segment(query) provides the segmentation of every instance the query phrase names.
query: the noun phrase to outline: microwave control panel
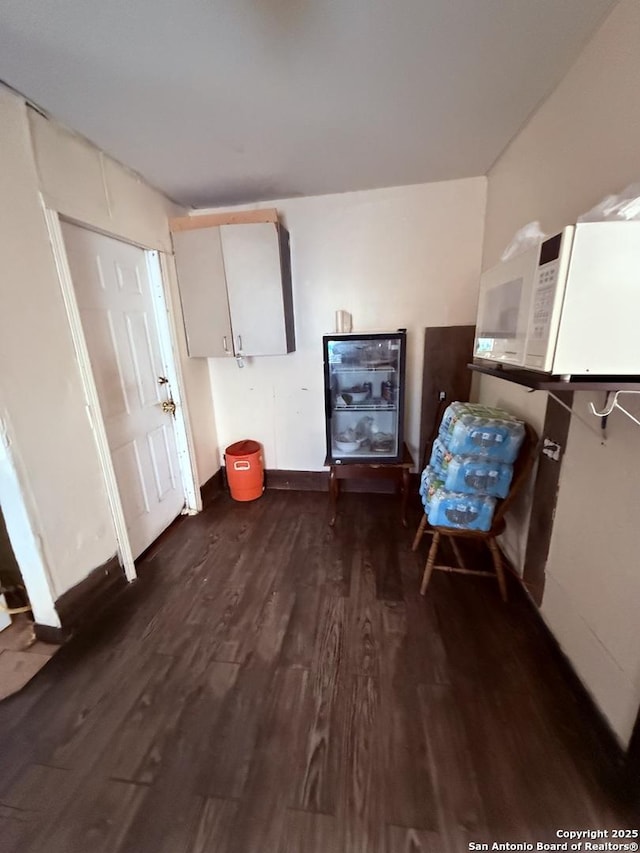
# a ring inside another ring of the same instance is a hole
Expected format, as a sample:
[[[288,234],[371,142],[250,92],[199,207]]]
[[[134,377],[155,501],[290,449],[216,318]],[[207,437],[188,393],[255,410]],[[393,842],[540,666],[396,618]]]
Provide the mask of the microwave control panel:
[[[557,260],[539,269],[534,293],[532,322],[530,326],[530,340],[547,340],[552,315],[559,265]]]
[[[532,301],[524,362],[524,366],[540,370],[551,370],[564,288],[564,280],[571,248],[571,235],[567,230],[546,240],[541,245],[538,266],[534,276]]]

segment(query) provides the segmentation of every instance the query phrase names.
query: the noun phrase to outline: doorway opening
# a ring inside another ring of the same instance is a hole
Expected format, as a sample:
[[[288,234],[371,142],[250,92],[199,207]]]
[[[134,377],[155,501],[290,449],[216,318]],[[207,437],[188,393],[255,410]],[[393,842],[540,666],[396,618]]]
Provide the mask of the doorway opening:
[[[26,589],[20,568],[15,556],[7,530],[3,512],[0,505],[0,632],[11,624],[11,616],[15,613],[30,612],[29,601]]]

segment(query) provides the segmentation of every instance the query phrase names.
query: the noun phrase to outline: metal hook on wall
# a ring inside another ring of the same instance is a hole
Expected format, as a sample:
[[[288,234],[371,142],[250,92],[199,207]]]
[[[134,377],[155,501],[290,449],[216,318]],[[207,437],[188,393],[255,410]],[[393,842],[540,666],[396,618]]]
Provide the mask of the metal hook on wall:
[[[597,410],[592,402],[589,405],[592,413],[597,416],[602,418],[606,418],[616,409],[618,409],[635,423],[640,426],[640,420],[632,414],[625,408],[621,405],[618,399],[620,394],[632,394],[639,395],[640,391],[634,390],[621,390],[613,392],[608,391],[603,410]]]

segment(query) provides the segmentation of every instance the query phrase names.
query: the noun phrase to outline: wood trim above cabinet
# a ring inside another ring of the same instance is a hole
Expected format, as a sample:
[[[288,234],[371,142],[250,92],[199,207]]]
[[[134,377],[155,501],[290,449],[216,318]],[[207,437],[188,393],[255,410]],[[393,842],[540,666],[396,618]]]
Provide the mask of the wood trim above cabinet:
[[[278,223],[278,212],[276,208],[268,208],[257,210],[237,211],[172,218],[169,219],[169,228],[172,233],[201,228],[206,228],[228,224],[267,223]]]

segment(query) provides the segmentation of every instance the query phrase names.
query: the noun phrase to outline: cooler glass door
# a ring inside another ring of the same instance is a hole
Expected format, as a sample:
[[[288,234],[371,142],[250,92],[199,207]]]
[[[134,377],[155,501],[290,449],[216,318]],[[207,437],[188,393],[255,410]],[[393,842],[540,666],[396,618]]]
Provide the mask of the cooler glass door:
[[[387,335],[325,337],[324,341],[325,351],[325,386],[327,417],[327,457],[337,465],[366,461],[399,461],[402,456],[402,414],[405,335],[398,333]]]

